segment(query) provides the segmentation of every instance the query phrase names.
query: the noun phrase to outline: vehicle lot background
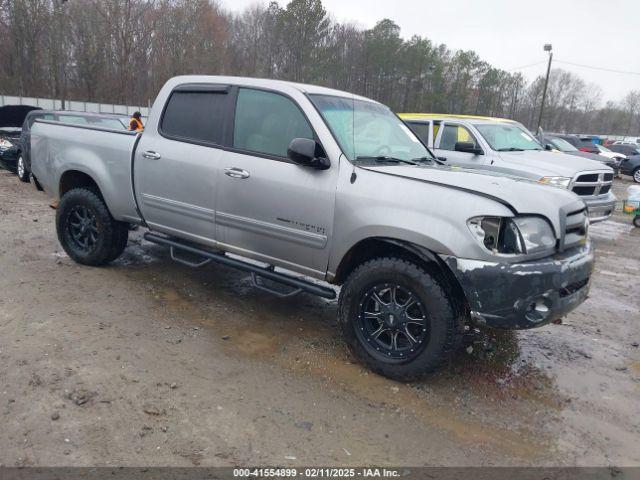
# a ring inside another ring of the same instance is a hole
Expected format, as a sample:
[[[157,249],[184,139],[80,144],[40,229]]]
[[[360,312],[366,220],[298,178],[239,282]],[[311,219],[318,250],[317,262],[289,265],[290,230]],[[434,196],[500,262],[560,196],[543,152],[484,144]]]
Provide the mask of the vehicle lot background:
[[[141,240],[141,232],[133,234],[125,254],[109,268],[86,268],[72,262],[58,245],[48,199],[4,170],[0,175],[0,464],[5,465],[330,465],[636,465],[640,463],[640,343],[639,229],[632,229],[629,217],[618,216],[591,229],[599,257],[591,297],[561,324],[535,330],[479,336],[472,353],[461,351],[450,364],[435,375],[415,384],[401,384],[375,376],[351,361],[335,324],[336,304],[307,296],[285,301],[252,289],[247,275],[218,266],[195,272],[171,262],[166,251]],[[616,196],[623,199],[629,182],[616,181]]]

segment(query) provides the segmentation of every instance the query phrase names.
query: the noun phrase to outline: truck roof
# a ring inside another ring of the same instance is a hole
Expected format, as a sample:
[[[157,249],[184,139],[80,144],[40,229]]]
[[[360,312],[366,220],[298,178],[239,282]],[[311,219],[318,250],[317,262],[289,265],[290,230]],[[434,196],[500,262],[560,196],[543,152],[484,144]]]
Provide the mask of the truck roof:
[[[343,91],[315,85],[292,82],[288,81],[249,77],[229,76],[186,75],[172,78],[170,81],[174,86],[186,83],[217,83],[239,85],[279,90],[285,92],[289,89],[293,89],[306,94],[317,94],[334,96],[373,102],[378,103],[374,100]]]
[[[489,123],[493,122],[516,123],[514,120],[504,118],[473,115],[442,114],[434,113],[400,113],[399,116],[403,119],[409,119],[418,120],[422,119],[426,120],[435,119],[450,119],[469,120],[485,122]]]

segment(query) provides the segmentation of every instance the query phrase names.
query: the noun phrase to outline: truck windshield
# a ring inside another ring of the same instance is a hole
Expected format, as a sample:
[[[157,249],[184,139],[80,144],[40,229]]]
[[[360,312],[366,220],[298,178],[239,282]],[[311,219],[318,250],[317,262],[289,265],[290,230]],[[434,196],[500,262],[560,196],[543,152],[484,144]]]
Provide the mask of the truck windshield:
[[[541,146],[525,128],[515,124],[487,124],[475,124],[476,129],[478,130],[493,150],[500,151],[514,151],[537,150],[544,150]]]
[[[416,163],[422,161],[431,161],[434,157],[409,128],[385,106],[369,101],[326,95],[310,95],[311,100],[319,111],[338,142],[343,152],[351,161],[376,159],[393,161],[405,163]]]

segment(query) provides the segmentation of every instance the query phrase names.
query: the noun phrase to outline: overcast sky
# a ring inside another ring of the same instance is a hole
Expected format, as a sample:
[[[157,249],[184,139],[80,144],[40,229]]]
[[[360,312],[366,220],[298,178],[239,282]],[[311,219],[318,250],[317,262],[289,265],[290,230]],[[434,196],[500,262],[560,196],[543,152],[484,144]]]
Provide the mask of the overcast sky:
[[[401,35],[405,38],[417,34],[456,49],[474,50],[485,60],[498,67],[509,70],[539,62],[542,64],[519,70],[529,79],[545,72],[547,55],[543,50],[544,43],[553,43],[555,66],[577,73],[586,81],[598,84],[603,89],[603,100],[620,100],[629,90],[640,90],[640,0],[537,0],[530,2],[516,0],[323,0],[323,4],[335,21],[355,23],[363,28],[369,28],[382,18],[392,18],[401,28]],[[268,0],[219,0],[223,8],[238,11],[256,3],[267,4]],[[637,75],[614,73],[561,64],[560,60],[608,69],[637,72]],[[289,0],[279,0],[280,6],[285,6]]]

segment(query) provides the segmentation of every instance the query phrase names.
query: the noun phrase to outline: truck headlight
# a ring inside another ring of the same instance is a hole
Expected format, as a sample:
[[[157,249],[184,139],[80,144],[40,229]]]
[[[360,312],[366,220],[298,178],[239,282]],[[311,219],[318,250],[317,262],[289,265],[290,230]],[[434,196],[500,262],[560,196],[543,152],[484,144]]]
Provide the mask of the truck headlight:
[[[5,139],[0,139],[0,149],[4,150],[13,147],[13,143]]]
[[[495,254],[518,255],[529,255],[547,252],[552,253],[555,248],[556,240],[553,230],[547,221],[540,217],[532,216],[521,216],[519,217],[476,217],[469,219],[468,226],[472,233],[485,248]]]
[[[568,177],[560,177],[552,176],[550,177],[543,177],[537,182],[544,184],[564,188],[568,188],[572,179]]]

